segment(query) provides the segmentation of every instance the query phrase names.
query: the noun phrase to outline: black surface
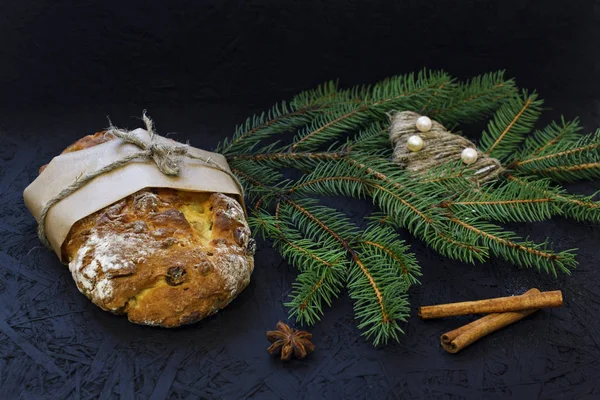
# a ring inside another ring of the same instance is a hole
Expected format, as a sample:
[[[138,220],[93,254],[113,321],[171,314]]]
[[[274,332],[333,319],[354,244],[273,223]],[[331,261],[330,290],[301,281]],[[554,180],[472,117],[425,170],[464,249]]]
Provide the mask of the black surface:
[[[370,83],[386,76],[429,66],[461,77],[504,67],[523,87],[537,88],[550,109],[543,119],[580,116],[587,132],[600,126],[599,60],[600,22],[598,2],[451,2],[415,1],[393,2],[313,1],[297,2],[239,1],[112,3],[3,1],[0,5],[0,280],[0,398],[134,398],[258,398],[565,398],[597,398],[600,394],[599,249],[600,227],[560,220],[514,227],[520,233],[540,240],[549,234],[558,248],[579,247],[579,266],[572,276],[556,280],[497,261],[472,266],[446,260],[405,234],[423,268],[423,285],[411,291],[412,306],[515,294],[532,287],[564,290],[565,307],[543,311],[481,341],[457,355],[446,354],[439,345],[439,334],[464,324],[466,317],[424,323],[413,316],[400,343],[376,350],[358,335],[349,298],[342,296],[312,330],[318,350],[306,360],[283,364],[267,355],[264,333],[287,315],[282,305],[296,274],[267,243],[259,242],[252,284],[230,306],[213,318],[183,329],[165,330],[136,326],[98,309],[78,292],[67,268],[37,242],[34,221],[22,203],[21,190],[36,177],[37,169],[78,137],[105,127],[107,114],[117,125],[136,128],[142,108],[148,108],[160,133],[177,132],[176,138],[210,150],[249,114],[324,80],[339,78],[343,84]],[[358,221],[371,210],[367,202],[340,203]],[[600,187],[597,181],[571,185],[572,190],[590,194]]]

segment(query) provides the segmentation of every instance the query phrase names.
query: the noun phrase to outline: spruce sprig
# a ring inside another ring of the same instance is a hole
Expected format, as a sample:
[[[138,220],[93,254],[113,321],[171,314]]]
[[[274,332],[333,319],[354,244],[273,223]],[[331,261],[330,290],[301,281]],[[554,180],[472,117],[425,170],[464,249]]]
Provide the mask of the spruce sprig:
[[[579,139],[581,129],[579,120],[577,118],[571,121],[566,122],[563,116],[559,122],[554,121],[542,129],[536,130],[531,136],[527,137],[524,143],[523,149],[519,154],[518,160],[516,162],[518,165],[541,154],[548,153],[554,145],[561,143],[570,143]]]
[[[576,266],[574,250],[556,251],[548,240],[540,243],[525,239],[495,223],[541,221],[558,215],[580,221],[600,223],[600,205],[595,196],[572,195],[554,182],[597,178],[600,174],[600,133],[581,136],[578,121],[552,123],[544,129],[534,130],[543,103],[536,94],[517,90],[514,80],[505,78],[503,71],[482,75],[461,83],[442,71],[423,71],[394,77],[370,86],[340,88],[335,82],[321,85],[248,120],[218,147],[246,189],[248,209],[252,211],[250,222],[254,232],[272,241],[287,262],[298,268],[298,275],[286,303],[292,317],[300,323],[312,325],[321,319],[327,306],[346,289],[354,302],[357,325],[375,345],[398,339],[409,313],[408,289],[422,279],[418,263],[407,245],[398,238],[398,229],[404,229],[442,255],[468,263],[483,262],[493,255],[521,267],[532,268],[551,274],[568,273]],[[392,162],[387,128],[390,113],[405,110],[417,111],[453,127],[490,117],[480,142],[482,151],[501,160],[506,171],[498,180],[481,186],[474,184],[469,171],[460,161],[450,162],[421,175],[402,169]],[[344,211],[321,204],[319,199],[323,197],[351,197],[370,200],[377,211],[363,223],[355,224]],[[299,172],[294,174],[283,173],[291,168]]]
[[[538,183],[540,179],[536,177],[518,177],[508,173],[507,178],[508,179],[526,187],[531,190],[537,191],[542,196],[549,196],[560,208],[564,217],[580,222],[600,223],[600,202],[596,200],[597,195],[587,196],[569,194],[563,187],[549,185],[546,189],[540,188]]]
[[[563,214],[560,205],[550,196],[544,194],[549,188],[549,182],[545,180],[535,181],[528,185],[523,185],[517,182],[504,180],[500,183],[489,184],[482,187],[464,191],[453,200],[447,201],[444,205],[456,213],[465,212],[470,212],[494,221],[505,222],[527,222],[547,220],[553,216]]]
[[[510,159],[521,144],[525,139],[526,135],[533,130],[534,125],[541,113],[541,108],[543,101],[539,99],[536,93],[529,94],[526,90],[519,95],[514,96],[504,103],[489,122],[487,128],[482,134],[481,142],[482,148],[488,155],[501,160],[506,160]]]
[[[567,133],[563,139],[557,142],[543,148],[538,152],[517,162],[515,166],[516,171],[530,175],[547,176],[558,182],[564,181],[571,182],[583,179],[592,180],[600,177],[600,129],[593,134],[589,134],[581,137],[576,141],[571,138],[574,133],[574,129],[564,128]]]
[[[460,82],[445,103],[439,105],[438,108],[428,110],[427,114],[434,118],[442,123],[460,121],[461,123],[474,122],[481,120],[492,113],[510,96],[514,96],[516,92],[514,80],[504,78],[505,71],[498,71],[474,77],[466,82]]]

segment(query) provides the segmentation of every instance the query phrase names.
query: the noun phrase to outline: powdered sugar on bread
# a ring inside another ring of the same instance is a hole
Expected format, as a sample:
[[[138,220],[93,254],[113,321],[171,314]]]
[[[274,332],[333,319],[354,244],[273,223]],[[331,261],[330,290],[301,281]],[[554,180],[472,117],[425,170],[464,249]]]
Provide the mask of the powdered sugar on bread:
[[[180,193],[169,189],[145,189],[89,217],[75,226],[66,248],[70,260],[69,267],[80,291],[102,308],[120,314],[125,313],[133,323],[170,327],[194,322],[216,312],[227,305],[248,285],[253,268],[253,253],[249,250],[250,232],[242,207],[235,199],[221,193],[205,194]]]
[[[69,265],[70,270],[81,292],[102,300],[108,300],[113,293],[111,278],[132,274],[134,274],[137,262],[143,261],[147,256],[151,257],[155,250],[152,246],[148,246],[149,242],[147,234],[124,232],[117,232],[101,235],[97,229],[92,229],[91,233],[84,246],[79,249]],[[123,257],[124,253],[128,256]]]

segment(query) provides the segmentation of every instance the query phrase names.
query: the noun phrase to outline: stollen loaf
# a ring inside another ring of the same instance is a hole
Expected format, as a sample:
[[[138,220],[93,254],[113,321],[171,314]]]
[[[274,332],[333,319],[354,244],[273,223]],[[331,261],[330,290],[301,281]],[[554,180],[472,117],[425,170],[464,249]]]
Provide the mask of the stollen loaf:
[[[73,224],[60,248],[60,257],[68,266],[79,290],[100,308],[118,314],[125,314],[132,323],[164,327],[174,327],[195,322],[213,314],[227,305],[248,285],[254,266],[253,256],[255,249],[254,241],[251,237],[243,206],[235,195],[219,192],[182,190],[166,187],[146,187],[82,218]],[[102,146],[116,138],[106,131],[84,137],[65,149],[64,154],[81,151],[97,146]],[[45,165],[39,171],[44,174]]]

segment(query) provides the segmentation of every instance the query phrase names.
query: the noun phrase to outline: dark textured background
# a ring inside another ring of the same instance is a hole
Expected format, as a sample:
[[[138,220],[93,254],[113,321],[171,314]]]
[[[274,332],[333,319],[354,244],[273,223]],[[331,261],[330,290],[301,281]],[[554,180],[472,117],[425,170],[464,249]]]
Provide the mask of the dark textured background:
[[[343,295],[312,330],[318,350],[305,361],[282,364],[266,355],[264,331],[286,316],[282,303],[296,274],[267,243],[259,243],[252,284],[225,311],[194,326],[173,330],[140,327],[98,309],[78,292],[67,269],[35,237],[35,224],[22,203],[21,191],[36,175],[37,168],[81,136],[107,126],[106,114],[119,126],[138,127],[141,110],[147,107],[162,133],[177,132],[176,138],[210,150],[248,115],[325,80],[338,78],[342,84],[370,83],[392,74],[408,72],[423,67],[442,68],[460,78],[502,67],[524,87],[538,90],[550,109],[543,119],[580,116],[588,132],[600,126],[600,3],[596,1],[543,2],[525,1],[314,1],[263,1],[80,2],[3,0],[0,4],[0,399],[77,398],[183,398],[487,398],[598,398],[600,394],[600,321],[597,314],[600,303],[600,227],[560,220],[514,227],[522,234],[538,239],[551,235],[557,248],[579,247],[579,267],[572,276],[556,280],[497,261],[473,266],[447,261],[404,233],[423,267],[423,285],[411,291],[412,306],[515,294],[532,287],[564,290],[566,305],[560,309],[543,311],[487,338],[457,355],[446,354],[439,345],[439,334],[464,324],[467,317],[426,322],[411,318],[401,342],[377,350],[360,337],[353,321],[352,303]],[[369,212],[368,203],[341,203],[358,221]],[[572,185],[571,189],[590,194],[600,187],[597,181]]]

